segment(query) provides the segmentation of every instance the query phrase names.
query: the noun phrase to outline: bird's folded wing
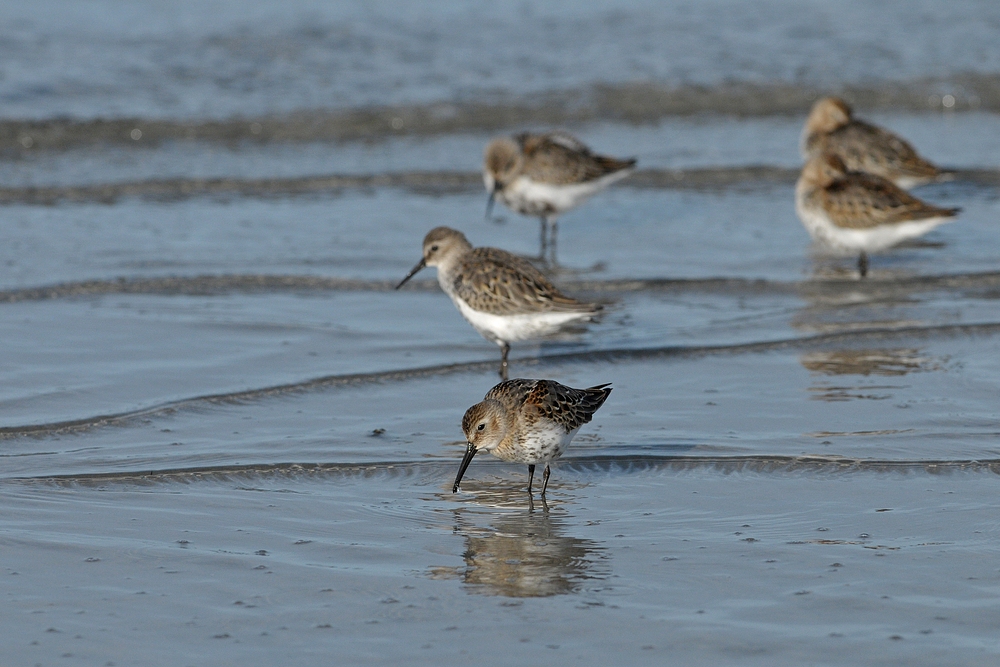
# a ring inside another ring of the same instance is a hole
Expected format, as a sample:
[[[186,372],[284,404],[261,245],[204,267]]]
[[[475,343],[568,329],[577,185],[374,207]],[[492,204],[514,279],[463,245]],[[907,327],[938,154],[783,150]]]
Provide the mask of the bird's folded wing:
[[[532,180],[557,185],[567,185],[587,182],[634,165],[635,160],[621,160],[592,154],[589,149],[575,141],[566,141],[566,135],[534,135],[523,138],[522,145],[524,160],[523,174]]]
[[[937,217],[954,215],[954,209],[943,209],[928,204],[914,197],[885,179],[867,174],[850,173],[817,193],[826,212],[834,224],[841,228],[864,229],[885,225],[891,225]]]
[[[939,172],[936,166],[921,157],[907,141],[885,129],[859,121],[854,121],[831,134],[831,140],[837,143],[835,152],[847,154],[862,163],[867,163],[885,170],[907,173],[913,176],[932,178]]]
[[[538,380],[525,398],[525,403],[533,407],[539,415],[562,425],[569,431],[576,429],[591,421],[594,413],[603,403],[610,391],[605,385],[588,389],[574,389],[549,380]]]
[[[526,314],[548,312],[584,312],[597,311],[593,305],[582,303],[564,295],[537,269],[524,259],[495,248],[478,248],[470,252],[455,271],[453,287],[456,295],[473,309],[498,315]]]

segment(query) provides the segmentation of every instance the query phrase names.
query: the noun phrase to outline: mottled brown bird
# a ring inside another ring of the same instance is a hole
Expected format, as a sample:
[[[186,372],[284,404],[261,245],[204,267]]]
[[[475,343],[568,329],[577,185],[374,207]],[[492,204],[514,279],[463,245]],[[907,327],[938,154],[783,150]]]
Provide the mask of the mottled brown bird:
[[[804,167],[796,187],[796,210],[802,222],[813,238],[835,249],[860,253],[858,265],[862,279],[868,272],[868,253],[884,250],[904,240],[920,236],[943,223],[952,221],[960,209],[934,206],[914,197],[885,178],[872,174],[848,170],[838,155],[827,154],[814,157]]]
[[[822,154],[833,154],[839,156],[849,171],[860,171],[878,175],[892,181],[899,187],[907,189],[936,180],[943,174],[942,170],[919,155],[908,142],[887,130],[853,118],[851,107],[838,97],[827,97],[816,102],[806,122],[802,135],[801,146],[803,157],[809,159]]]
[[[513,379],[494,386],[486,395],[483,401],[469,408],[463,418],[462,426],[468,445],[453,487],[453,492],[457,492],[462,478],[474,456],[480,451],[487,451],[503,461],[528,464],[528,493],[531,494],[534,471],[537,464],[545,463],[541,496],[545,496],[550,473],[549,463],[561,456],[581,426],[591,421],[594,414],[603,404],[612,391],[608,383],[585,389],[575,389],[550,380]]]
[[[555,332],[565,325],[592,319],[601,309],[601,305],[581,302],[562,294],[544,274],[527,261],[506,251],[490,247],[474,248],[461,232],[447,227],[437,227],[428,233],[423,242],[423,258],[397,286],[397,290],[425,266],[437,267],[439,284],[468,322],[485,338],[499,345],[502,351],[500,374],[507,379],[510,342],[538,338]]]
[[[499,138],[490,142],[485,150],[483,173],[485,186],[489,194],[487,217],[495,200],[500,200],[511,209],[521,214],[540,217],[541,222],[541,258],[546,259],[546,249],[551,249],[551,261],[555,263],[555,254],[558,216],[582,203],[594,194],[631,173],[636,163],[636,159],[619,159],[595,154],[579,140],[564,132],[554,132],[545,134],[520,134],[510,138]]]

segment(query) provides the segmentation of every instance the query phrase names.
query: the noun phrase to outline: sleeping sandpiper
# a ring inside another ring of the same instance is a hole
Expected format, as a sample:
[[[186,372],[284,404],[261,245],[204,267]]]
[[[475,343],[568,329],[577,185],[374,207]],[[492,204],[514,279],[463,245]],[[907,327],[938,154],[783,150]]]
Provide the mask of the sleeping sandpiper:
[[[812,158],[804,167],[796,187],[796,210],[802,222],[813,238],[835,249],[860,253],[858,268],[863,279],[868,271],[868,254],[889,248],[907,239],[918,237],[943,223],[952,221],[960,209],[936,207],[917,199],[885,178],[868,173],[848,171],[839,156],[826,154]]]
[[[807,160],[825,153],[837,155],[850,171],[860,171],[878,175],[890,180],[900,187],[907,189],[939,179],[943,172],[937,167],[920,156],[907,141],[884,129],[853,118],[851,108],[840,98],[828,97],[820,100],[814,105],[803,130],[801,141],[802,156]]]

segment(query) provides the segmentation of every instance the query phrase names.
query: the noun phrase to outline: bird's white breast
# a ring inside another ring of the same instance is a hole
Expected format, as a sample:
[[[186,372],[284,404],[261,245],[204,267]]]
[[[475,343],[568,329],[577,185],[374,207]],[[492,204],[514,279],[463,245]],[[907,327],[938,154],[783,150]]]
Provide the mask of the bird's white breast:
[[[503,460],[534,465],[534,464],[547,463],[559,458],[564,452],[580,428],[567,432],[563,426],[548,420],[540,420],[520,436],[517,447],[513,450],[513,456],[504,456]]]
[[[939,225],[953,221],[951,217],[937,217],[860,229],[839,227],[834,224],[827,213],[821,207],[808,204],[803,196],[797,193],[796,200],[796,210],[804,226],[813,238],[837,250],[855,252],[877,252],[893,246],[907,239],[919,237]]]
[[[523,214],[532,215],[553,214],[557,215],[576,207],[593,195],[614,182],[628,175],[632,170],[625,169],[594,180],[571,184],[552,184],[531,179],[521,175],[505,187],[499,195],[507,206]]]
[[[507,343],[542,337],[556,332],[564,325],[574,321],[589,319],[589,313],[569,312],[546,312],[505,315],[496,315],[473,309],[462,299],[452,294],[451,298],[462,315],[482,336],[498,344]]]

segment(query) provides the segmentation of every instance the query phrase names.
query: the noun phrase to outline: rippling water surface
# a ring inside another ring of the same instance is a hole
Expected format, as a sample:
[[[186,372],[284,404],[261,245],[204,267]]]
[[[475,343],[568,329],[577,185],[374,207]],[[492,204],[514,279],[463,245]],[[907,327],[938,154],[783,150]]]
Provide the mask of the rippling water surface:
[[[70,3],[53,0],[0,8],[0,340],[0,528],[3,664],[161,665],[231,664],[592,664],[989,664],[998,660],[1000,429],[1000,273],[997,237],[1000,214],[1000,14],[995,3],[650,3],[432,4],[360,3]],[[560,220],[558,283],[569,293],[606,304],[601,322],[543,341],[514,345],[512,373],[583,386],[612,381],[615,392],[554,469],[547,502],[526,497],[524,468],[477,457],[458,495],[449,491],[462,452],[461,415],[497,381],[498,352],[461,319],[428,270],[400,292],[391,289],[418,259],[422,236],[437,224],[457,227],[475,243],[535,254],[538,223],[498,209],[488,221],[479,171],[482,147],[493,134],[554,126],[567,127],[601,152],[639,157],[639,172]],[[849,97],[862,115],[900,132],[956,176],[916,194],[963,213],[922,239],[873,257],[870,279],[857,281],[852,259],[811,246],[792,207],[801,123],[814,97],[831,90]]]
[[[1000,9],[992,2],[892,2],[875,5],[858,0],[837,4],[775,0],[743,6],[724,2],[679,2],[666,9],[659,2],[519,3],[430,2],[412,6],[389,2],[330,3],[305,0],[232,3],[215,0],[122,3],[104,0],[84,4],[55,0],[7,7],[0,18],[5,34],[0,53],[6,64],[0,90],[8,115],[43,119],[61,114],[79,116],[206,117],[285,112],[298,109],[450,101],[506,92],[527,95],[625,81],[712,85],[733,81],[763,82],[866,83],[874,79],[914,79],[972,73],[997,74],[1000,62],[994,39],[1000,24]]]

